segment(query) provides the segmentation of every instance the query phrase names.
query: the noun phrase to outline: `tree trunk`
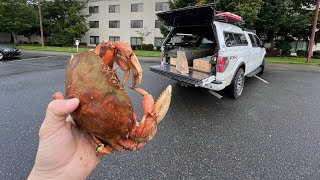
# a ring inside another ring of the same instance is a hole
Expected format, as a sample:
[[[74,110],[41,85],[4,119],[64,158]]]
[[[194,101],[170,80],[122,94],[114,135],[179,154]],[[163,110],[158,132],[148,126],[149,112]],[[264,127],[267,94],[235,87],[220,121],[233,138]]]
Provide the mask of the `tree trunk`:
[[[17,37],[17,34],[13,32],[11,32],[13,37],[14,41],[15,44],[19,44]]]
[[[27,35],[29,45],[30,43],[31,45],[31,35]]]

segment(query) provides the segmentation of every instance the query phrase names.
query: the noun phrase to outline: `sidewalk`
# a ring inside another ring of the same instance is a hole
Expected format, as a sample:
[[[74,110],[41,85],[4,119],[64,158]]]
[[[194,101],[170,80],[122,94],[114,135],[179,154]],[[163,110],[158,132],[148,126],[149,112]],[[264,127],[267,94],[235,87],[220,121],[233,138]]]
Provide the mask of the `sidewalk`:
[[[70,56],[75,53],[58,52],[48,51],[44,51],[28,50],[21,50],[23,54],[23,52],[38,54],[45,56]],[[160,57],[138,57],[139,61],[142,63],[160,63],[161,60]]]

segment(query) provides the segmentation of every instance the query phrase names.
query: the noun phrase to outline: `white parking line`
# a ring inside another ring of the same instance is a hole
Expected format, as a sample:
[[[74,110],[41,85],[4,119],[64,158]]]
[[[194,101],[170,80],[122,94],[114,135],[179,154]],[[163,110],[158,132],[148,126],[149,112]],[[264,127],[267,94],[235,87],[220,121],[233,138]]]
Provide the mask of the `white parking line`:
[[[268,84],[269,82],[265,80],[258,76],[255,75],[253,76],[262,81],[263,81],[263,82]]]
[[[42,57],[34,58],[22,59],[18,60],[8,61],[9,62],[13,62],[26,61],[40,59],[47,58],[56,57],[54,56],[46,56]]]

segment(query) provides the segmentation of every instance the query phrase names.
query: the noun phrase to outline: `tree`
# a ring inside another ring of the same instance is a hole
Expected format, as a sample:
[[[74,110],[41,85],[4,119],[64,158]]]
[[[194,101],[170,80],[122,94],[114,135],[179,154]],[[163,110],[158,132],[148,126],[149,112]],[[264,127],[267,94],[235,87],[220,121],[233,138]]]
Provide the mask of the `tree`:
[[[68,46],[73,44],[75,38],[79,38],[83,35],[88,31],[88,26],[86,22],[87,15],[82,14],[81,11],[87,6],[87,2],[82,2],[74,0],[57,0],[53,1],[43,1],[43,25],[45,30],[44,32],[47,39],[47,43],[51,45]]]
[[[167,37],[167,36],[170,32],[168,28],[169,27],[164,26],[166,25],[161,25],[160,27],[160,31],[163,36],[166,37]]]
[[[37,28],[39,23],[38,19],[37,12],[34,6],[30,1],[24,0],[0,0],[0,28],[2,31],[9,32],[11,33],[14,39],[14,43],[19,43],[17,40],[17,36],[35,28]]]
[[[198,2],[198,0],[170,0],[169,2],[169,6],[171,10],[180,8],[189,6],[193,6],[197,4]]]
[[[146,27],[136,30],[135,31],[139,38],[140,37],[142,40],[141,49],[142,51],[142,43],[143,45],[146,39],[152,32],[149,28],[150,27],[144,26]]]

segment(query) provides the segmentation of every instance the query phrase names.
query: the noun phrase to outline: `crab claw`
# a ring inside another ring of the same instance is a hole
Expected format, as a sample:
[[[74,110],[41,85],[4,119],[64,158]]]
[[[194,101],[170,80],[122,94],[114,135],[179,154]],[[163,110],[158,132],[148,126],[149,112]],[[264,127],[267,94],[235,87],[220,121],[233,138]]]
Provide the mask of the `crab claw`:
[[[158,123],[163,119],[167,112],[169,108],[171,100],[172,88],[172,87],[170,84],[161,94],[157,100],[156,99],[155,107],[155,111],[157,118],[157,123]]]
[[[121,140],[121,145],[127,149],[132,150],[138,150],[144,146],[147,142],[154,138],[157,130],[157,126],[159,122],[163,119],[169,108],[171,99],[172,88],[170,84],[161,94],[155,103],[152,96],[143,90],[139,88],[132,88],[142,95],[143,95],[143,102],[142,100],[144,115],[139,125],[135,125],[129,136],[129,139],[125,139]]]

